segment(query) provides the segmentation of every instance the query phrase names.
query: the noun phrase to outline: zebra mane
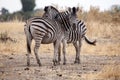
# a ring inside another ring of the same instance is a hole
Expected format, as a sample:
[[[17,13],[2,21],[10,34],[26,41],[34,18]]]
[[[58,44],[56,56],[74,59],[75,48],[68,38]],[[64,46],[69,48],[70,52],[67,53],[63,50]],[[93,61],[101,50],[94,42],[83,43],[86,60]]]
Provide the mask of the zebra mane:
[[[45,17],[52,19],[50,18],[55,19],[56,15],[60,13],[59,12],[55,7],[51,6],[47,6],[44,8],[45,14],[44,12],[43,17]],[[48,16],[48,15],[49,15],[50,16]],[[47,16],[46,16],[46,15],[47,15]]]
[[[59,14],[61,13],[55,8],[56,7],[50,6],[51,8],[52,11],[53,9],[54,14],[52,14],[53,19],[54,18]]]
[[[51,9],[52,9],[59,13],[59,12],[55,7],[51,6],[50,5]]]

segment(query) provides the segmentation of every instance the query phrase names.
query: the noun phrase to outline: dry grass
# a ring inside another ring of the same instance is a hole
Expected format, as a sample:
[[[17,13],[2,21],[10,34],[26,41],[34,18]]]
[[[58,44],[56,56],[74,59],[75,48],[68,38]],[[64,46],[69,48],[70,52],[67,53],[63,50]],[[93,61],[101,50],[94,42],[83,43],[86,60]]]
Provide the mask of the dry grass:
[[[87,80],[119,80],[120,78],[120,65],[114,65],[116,64],[112,65],[108,65],[104,66],[100,72],[93,74],[94,73],[88,74],[83,75],[83,77]]]
[[[118,44],[119,42],[120,36],[119,38],[120,32],[119,34],[120,30],[120,25],[117,25],[110,23],[111,24],[105,23],[102,24],[98,22],[87,22],[87,24],[86,24],[88,29],[87,30],[87,36],[91,39],[95,39],[97,40],[97,44],[96,46],[92,46],[85,43],[85,41],[83,41],[83,45],[81,51],[82,54],[91,54],[108,55],[119,55],[120,50],[119,47],[120,49],[120,44]],[[12,52],[18,53],[16,52],[25,53],[26,51],[26,44],[24,32],[24,23],[22,22],[17,21],[14,21],[10,22],[6,22],[0,23],[1,27],[0,25],[0,33],[3,32],[7,31],[9,36],[10,37],[17,40],[17,42],[15,43],[10,42],[4,43],[0,42],[0,52],[3,53],[3,52],[14,53]],[[53,45],[51,44],[47,45],[41,45],[44,46],[40,48],[41,52],[44,53],[44,52],[46,53],[50,53],[52,52],[53,54]],[[67,52],[70,53],[75,53],[74,47],[70,44],[67,48]],[[51,47],[52,45],[52,49]],[[34,43],[33,44],[34,46]]]
[[[108,67],[108,65],[102,68],[104,69],[96,75],[96,77],[106,79],[110,79],[119,80],[120,78],[120,65],[109,65]]]
[[[97,45],[95,46],[88,45],[84,40],[83,43],[81,50],[81,54],[84,55],[100,55],[115,56],[120,56],[120,23],[119,25],[117,21],[115,23],[115,19],[112,23],[112,16],[107,12],[100,13],[98,9],[91,8],[91,11],[88,12],[87,17],[86,23],[87,27],[87,34],[88,38],[93,39],[91,40],[96,39],[97,41]],[[13,21],[7,22],[1,22],[0,25],[0,33],[2,33],[7,32],[7,36],[11,38],[12,39],[14,39],[18,42],[14,42],[8,41],[5,43],[0,41],[0,54],[5,54],[11,56],[8,54],[26,54],[26,41],[24,31],[24,22],[21,22],[17,20]],[[102,67],[102,70],[99,71],[99,68],[97,72],[93,72],[87,71],[90,73],[86,74],[78,75],[75,71],[75,73],[70,72],[69,74],[65,71],[60,72],[61,75],[62,73],[64,78],[68,78],[70,80],[91,80],[120,80],[120,65],[115,63],[116,62],[109,62],[112,64],[105,64],[104,67],[100,63],[96,64],[98,63],[95,64],[97,68],[98,65]],[[53,53],[53,46],[52,44],[49,44],[45,45],[41,45],[40,50],[39,52],[44,53]],[[67,53],[71,55],[75,53],[75,50],[72,44],[69,44],[67,48]],[[50,72],[48,68],[49,67],[45,68],[41,67],[43,68],[38,68],[47,71],[46,73],[50,75],[52,77],[54,73],[56,75],[56,72],[50,73],[48,72]],[[81,18],[81,17],[84,19],[86,15],[81,13],[82,14],[78,17]],[[4,67],[3,63],[1,63],[0,62],[0,67]],[[34,42],[33,40],[32,46],[32,50],[33,52]],[[0,58],[1,62],[2,62],[3,57],[1,55]],[[92,67],[94,64],[91,63]],[[76,66],[77,68],[80,66]],[[85,64],[84,62],[82,65]],[[58,73],[57,75],[60,76]],[[58,71],[60,71],[59,68]],[[88,65],[90,65],[89,63]],[[65,65],[64,67],[66,67]],[[70,71],[69,69],[68,71]],[[27,73],[26,75],[28,75]],[[118,17],[117,18],[118,20]],[[118,24],[115,24],[116,23]]]
[[[8,36],[16,40],[18,42],[14,43],[9,41],[6,43],[0,42],[0,53],[5,53],[3,54],[8,53],[26,53],[26,41],[24,31],[24,23],[22,22],[16,21],[12,21],[14,22],[4,22],[0,23],[1,27],[0,25],[0,33],[7,32],[8,32]],[[52,51],[53,53],[52,49],[51,51],[49,51],[49,49],[51,46],[51,44],[47,45],[41,45],[44,46],[40,48],[42,52],[48,52],[48,51],[51,52]],[[34,46],[34,41],[33,44]]]
[[[112,24],[104,23],[102,24],[98,22],[87,22],[88,31],[87,32],[87,36],[92,39],[97,39],[97,44],[96,46],[92,46],[85,43],[85,41],[83,41],[83,45],[81,50],[82,56],[83,54],[88,55],[93,55],[91,54],[100,55],[105,55],[109,56],[114,55],[119,56],[120,49],[120,36],[119,38],[120,32],[120,25],[116,25],[111,23]],[[17,40],[17,42],[15,43],[8,41],[6,43],[0,42],[0,54],[26,54],[26,44],[24,32],[24,23],[22,22],[16,21],[12,21],[14,22],[6,22],[0,23],[0,33],[3,32],[7,31],[8,32],[8,36],[12,38]],[[102,69],[102,70],[96,73],[84,74],[79,77],[77,73],[72,73],[68,75],[66,71],[63,71],[60,73],[65,75],[62,77],[68,77],[69,75],[69,80],[80,80],[82,78],[86,80],[119,80],[120,78],[120,66],[114,63],[112,63],[116,65],[105,65]],[[47,45],[41,45],[40,50],[39,52],[44,53],[53,53],[53,45],[51,44]],[[67,48],[67,53],[70,54],[76,53],[75,52],[74,48],[71,43]],[[32,49],[33,51],[34,42],[32,44]],[[1,63],[0,66],[3,66]],[[52,74],[51,72],[50,76]]]

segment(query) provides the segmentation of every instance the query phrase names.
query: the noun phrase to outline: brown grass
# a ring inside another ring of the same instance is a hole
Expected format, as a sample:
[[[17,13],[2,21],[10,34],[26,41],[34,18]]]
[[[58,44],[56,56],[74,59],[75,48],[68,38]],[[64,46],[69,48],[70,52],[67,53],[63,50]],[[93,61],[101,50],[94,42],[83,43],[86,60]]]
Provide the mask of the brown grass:
[[[120,50],[119,47],[120,49],[120,44],[118,44],[119,42],[120,36],[119,38],[120,32],[119,34],[120,30],[120,25],[117,25],[110,23],[111,24],[107,23],[102,23],[102,24],[99,22],[87,22],[86,24],[88,29],[87,30],[87,34],[88,38],[93,39],[91,40],[95,39],[97,40],[97,44],[96,46],[92,46],[85,43],[85,41],[83,41],[83,45],[81,51],[82,54],[89,54],[110,55],[119,55]],[[10,37],[17,40],[17,42],[15,43],[10,42],[4,43],[0,42],[0,51],[1,53],[6,52],[11,53],[15,52],[15,53],[19,52],[22,53],[26,53],[26,44],[24,32],[24,23],[22,22],[17,21],[14,21],[10,22],[4,22],[0,23],[1,27],[0,25],[0,33],[3,32],[7,31],[9,36]],[[40,49],[42,53],[46,52],[48,53],[52,52],[53,54],[53,45],[51,44],[47,45],[41,45],[44,46],[40,48]],[[67,52],[70,53],[75,53],[74,47],[70,44],[67,48]],[[52,49],[51,47],[52,45]],[[34,46],[34,43],[33,44]],[[32,47],[33,49],[33,46]]]
[[[96,77],[106,79],[111,79],[112,78],[114,80],[119,80],[120,78],[120,65],[108,65],[110,66],[106,65],[108,66],[104,66],[102,71],[97,74]]]
[[[113,64],[115,65],[108,65],[104,66],[100,72],[93,74],[94,73],[88,74],[83,75],[83,77],[87,80],[119,80],[120,78],[120,65]]]
[[[98,45],[94,46],[89,45],[83,40],[81,51],[81,55],[99,55],[116,56],[120,56],[120,24],[118,24],[118,21],[114,20],[114,18],[116,15],[112,17],[108,12],[102,12],[100,13],[98,9],[91,8],[91,11],[87,12],[90,13],[86,15],[81,13],[79,16],[79,18],[85,20],[86,22],[87,29],[87,33],[86,35],[92,40],[96,39],[97,40],[97,44]],[[0,54],[26,54],[26,41],[24,31],[24,22],[21,22],[17,20],[13,21],[7,22],[1,22],[0,25],[0,33],[2,33],[7,32],[8,36],[9,37],[16,40],[18,42],[14,42],[8,41],[5,43],[0,41]],[[90,74],[85,74],[81,75],[81,79],[82,78],[86,80],[120,80],[120,65],[115,63],[116,62],[109,62],[112,64],[105,64],[105,66],[99,71],[92,73],[94,72],[90,72]],[[49,44],[45,45],[41,45],[40,50],[39,52],[44,53],[53,53],[53,46],[52,44]],[[69,77],[70,80],[80,80],[80,77],[76,74],[72,73],[67,75],[66,73],[68,72],[64,71],[63,71],[59,74],[66,74],[62,77]],[[67,53],[71,55],[71,54],[75,54],[75,50],[72,44],[69,44],[67,48]],[[33,40],[32,47],[32,54],[33,52],[34,42]],[[0,63],[0,67],[4,67],[3,63]],[[2,60],[2,56],[0,56],[1,62]],[[51,75],[54,73],[49,73],[51,77]],[[87,19],[85,19],[86,17],[84,16],[87,16]],[[102,64],[101,66],[103,66]],[[118,16],[117,17],[118,19]],[[113,64],[115,65],[112,65]]]

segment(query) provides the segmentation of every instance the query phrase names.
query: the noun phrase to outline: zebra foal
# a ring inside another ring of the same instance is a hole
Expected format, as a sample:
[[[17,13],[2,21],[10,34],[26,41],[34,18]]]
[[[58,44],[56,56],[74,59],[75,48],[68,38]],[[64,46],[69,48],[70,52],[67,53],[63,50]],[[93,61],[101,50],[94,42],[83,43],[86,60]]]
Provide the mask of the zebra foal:
[[[78,63],[79,65],[80,61],[80,54],[82,43],[82,39],[84,39],[88,44],[95,45],[96,44],[96,40],[92,41],[91,41],[87,38],[85,34],[86,34],[86,30],[87,30],[86,26],[83,21],[79,20],[78,21],[77,15],[77,11],[80,9],[78,8],[72,7],[74,8],[69,8],[70,16],[70,20],[72,28],[70,30],[69,28],[68,35],[64,36],[67,38],[63,40],[63,55],[64,57],[62,58],[65,58],[66,52],[66,44],[68,43],[72,43],[75,48],[76,52],[76,55],[74,63]],[[66,62],[62,63],[65,64],[66,64]]]

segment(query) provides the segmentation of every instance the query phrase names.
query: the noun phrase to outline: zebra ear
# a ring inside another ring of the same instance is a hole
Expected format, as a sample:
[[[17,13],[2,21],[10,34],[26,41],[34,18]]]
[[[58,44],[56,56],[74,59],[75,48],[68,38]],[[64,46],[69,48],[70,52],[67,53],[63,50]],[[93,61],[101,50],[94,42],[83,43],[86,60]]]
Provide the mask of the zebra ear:
[[[77,13],[75,12],[79,11],[79,7],[75,8],[77,7],[73,7],[72,9],[73,13]]]
[[[48,6],[45,6],[44,11],[47,12],[48,8]]]
[[[79,7],[77,7],[76,10],[79,11]]]
[[[68,11],[71,12],[72,11],[70,7],[68,7]]]
[[[74,6],[72,9],[73,13],[76,13],[76,8]]]

